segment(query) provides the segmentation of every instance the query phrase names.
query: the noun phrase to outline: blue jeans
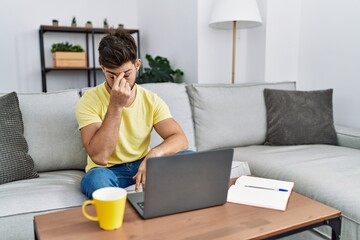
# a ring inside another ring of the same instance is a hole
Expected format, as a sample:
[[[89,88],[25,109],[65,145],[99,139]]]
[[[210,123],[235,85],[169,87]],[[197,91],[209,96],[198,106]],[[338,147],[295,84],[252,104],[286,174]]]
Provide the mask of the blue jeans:
[[[125,188],[131,185],[135,184],[135,182],[131,177],[135,176],[141,163],[143,160],[143,158],[136,161],[132,162],[115,165],[111,167],[107,168],[103,167],[97,167],[93,168],[86,173],[83,177],[81,183],[81,189],[84,194],[90,199],[92,198],[92,194],[95,190],[106,187],[118,187]],[[194,151],[188,150],[184,150],[176,154],[183,154],[192,152]]]

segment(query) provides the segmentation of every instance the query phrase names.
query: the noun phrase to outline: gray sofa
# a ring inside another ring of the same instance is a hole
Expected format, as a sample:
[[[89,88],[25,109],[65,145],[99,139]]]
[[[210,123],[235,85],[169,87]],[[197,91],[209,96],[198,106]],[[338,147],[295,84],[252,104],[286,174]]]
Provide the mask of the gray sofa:
[[[146,84],[142,86],[155,92],[168,103],[173,115],[183,128],[189,140],[191,149],[199,151],[222,148],[235,148],[232,177],[250,173],[247,168],[247,162],[253,175],[295,182],[294,190],[309,197],[339,209],[343,212],[342,239],[360,239],[360,191],[358,187],[360,180],[360,146],[360,130],[336,127],[340,146],[321,145],[275,146],[264,146],[267,125],[263,89],[269,88],[295,90],[295,82],[283,82],[281,83],[270,83],[227,85],[188,85],[168,83],[156,84]],[[33,159],[40,178],[16,181],[0,185],[0,239],[34,239],[33,215],[79,206],[86,200],[79,187],[86,160],[86,153],[82,146],[74,112],[76,103],[79,98],[79,90],[68,90],[54,93],[18,94],[25,130],[24,134],[29,146],[29,153]],[[292,236],[288,239],[326,239],[325,235],[329,234],[328,228],[324,227]],[[154,133],[152,137],[151,146],[157,145],[162,139]]]

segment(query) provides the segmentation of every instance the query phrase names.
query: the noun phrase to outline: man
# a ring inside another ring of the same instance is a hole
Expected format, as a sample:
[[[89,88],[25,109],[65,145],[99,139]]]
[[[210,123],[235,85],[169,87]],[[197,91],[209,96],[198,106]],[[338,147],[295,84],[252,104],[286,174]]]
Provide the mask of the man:
[[[99,62],[105,77],[105,82],[87,91],[79,100],[76,110],[76,115],[81,133],[82,142],[88,154],[86,173],[81,182],[81,190],[88,198],[92,198],[92,193],[99,188],[112,186],[124,188],[135,183],[135,190],[139,191],[141,185],[145,191],[146,179],[146,163],[148,158],[174,154],[186,150],[188,146],[188,141],[183,131],[177,122],[172,118],[168,107],[164,101],[155,94],[136,84],[136,74],[140,67],[142,61],[137,58],[137,49],[136,44],[132,36],[121,29],[117,29],[109,32],[101,41],[99,45]],[[153,127],[164,140],[161,144],[151,149],[149,145],[151,132]]]

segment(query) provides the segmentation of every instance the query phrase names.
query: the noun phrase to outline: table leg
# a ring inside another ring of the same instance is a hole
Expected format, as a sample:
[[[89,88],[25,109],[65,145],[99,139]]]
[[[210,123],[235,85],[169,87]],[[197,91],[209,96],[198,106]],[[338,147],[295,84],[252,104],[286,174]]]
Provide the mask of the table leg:
[[[332,231],[332,240],[340,240],[341,228],[341,221],[342,223],[341,217],[337,217],[326,221],[326,225],[329,225],[331,227]]]
[[[317,223],[309,225],[310,226],[301,227],[297,229],[292,230],[275,236],[264,238],[264,240],[273,240],[284,237],[289,236],[293,234],[301,232],[312,229],[318,227],[326,225],[330,227],[331,227],[332,233],[332,240],[340,240],[341,228],[341,217],[337,217],[335,218],[329,219],[322,222]]]

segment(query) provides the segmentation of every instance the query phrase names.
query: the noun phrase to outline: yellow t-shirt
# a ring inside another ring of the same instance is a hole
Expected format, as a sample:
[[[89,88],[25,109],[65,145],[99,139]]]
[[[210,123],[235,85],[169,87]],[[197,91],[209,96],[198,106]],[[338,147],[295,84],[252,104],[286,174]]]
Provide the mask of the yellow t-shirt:
[[[172,117],[169,108],[163,100],[154,93],[138,85],[137,86],[137,93],[134,101],[128,108],[123,107],[119,133],[119,139],[114,151],[109,159],[106,167],[110,167],[116,164],[120,164],[137,160],[142,158],[148,153],[150,149],[149,145],[150,141],[151,132],[155,124],[161,121]],[[96,87],[89,90],[81,97],[77,104],[76,111],[76,116],[80,129],[90,124],[95,123],[102,122],[105,117],[109,103],[110,95],[106,89],[105,84],[101,84]],[[86,172],[95,167],[104,167],[94,163],[88,155],[87,161]]]

